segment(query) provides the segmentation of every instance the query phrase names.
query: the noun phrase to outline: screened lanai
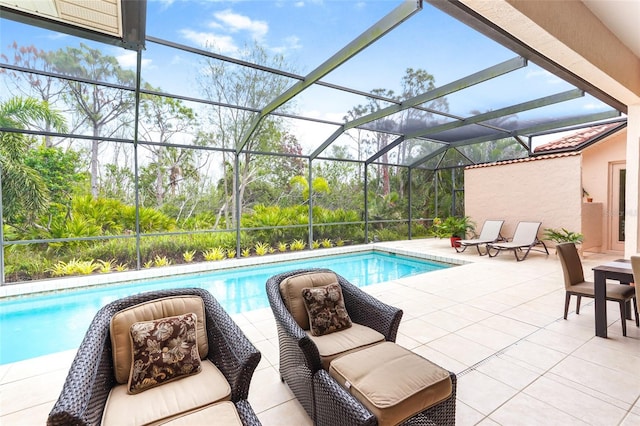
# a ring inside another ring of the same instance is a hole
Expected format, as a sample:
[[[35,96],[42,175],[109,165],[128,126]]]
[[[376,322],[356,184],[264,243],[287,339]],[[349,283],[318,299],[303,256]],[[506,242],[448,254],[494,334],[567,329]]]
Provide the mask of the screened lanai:
[[[413,238],[429,234],[430,221],[436,216],[463,215],[464,166],[527,157],[548,133],[626,119],[625,105],[479,19],[470,20],[458,2],[389,1],[368,3],[218,2],[197,5],[191,2],[95,1],[88,10],[85,1],[53,0],[23,4],[1,1],[2,71],[3,194],[0,209],[3,219],[2,283],[55,276],[56,267],[78,259],[79,246],[83,257],[133,269],[184,258],[183,253],[224,247],[226,257],[254,254],[257,248],[301,241],[309,249],[340,243]],[[58,117],[14,115],[28,98],[45,104]],[[22,166],[23,186],[36,196],[27,198],[9,184],[18,182],[8,174]],[[10,152],[4,138],[20,147]],[[202,239],[198,246],[188,243],[188,239]]]

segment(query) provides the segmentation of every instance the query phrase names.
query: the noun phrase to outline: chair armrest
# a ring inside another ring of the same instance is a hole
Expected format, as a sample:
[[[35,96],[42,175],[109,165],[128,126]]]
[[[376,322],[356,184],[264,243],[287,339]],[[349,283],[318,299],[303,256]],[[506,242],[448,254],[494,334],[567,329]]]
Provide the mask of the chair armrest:
[[[317,402],[314,423],[318,426],[332,426],[336,425],[345,426],[354,426],[377,425],[377,418],[360,402],[335,381],[326,370],[320,370],[313,377],[313,382],[315,397]]]
[[[67,425],[97,425],[101,423],[102,415],[110,390],[115,384],[115,379],[113,373],[113,363],[109,331],[109,323],[114,310],[112,306],[108,305],[97,312],[75,356],[60,395],[49,415],[47,422],[48,426]]]
[[[231,386],[231,400],[236,402],[242,399],[247,399],[252,376],[261,358],[261,354],[249,340],[233,320],[208,291],[197,289],[192,289],[203,299],[207,318],[206,323],[209,346],[208,357],[221,371]]]
[[[253,409],[247,400],[243,399],[235,402],[236,409],[238,413],[242,423],[245,426],[261,426],[261,423],[258,418]]]
[[[346,308],[352,321],[369,327],[379,332],[384,335],[387,341],[395,342],[403,311],[380,301],[349,282],[341,276],[337,274],[341,286]]]

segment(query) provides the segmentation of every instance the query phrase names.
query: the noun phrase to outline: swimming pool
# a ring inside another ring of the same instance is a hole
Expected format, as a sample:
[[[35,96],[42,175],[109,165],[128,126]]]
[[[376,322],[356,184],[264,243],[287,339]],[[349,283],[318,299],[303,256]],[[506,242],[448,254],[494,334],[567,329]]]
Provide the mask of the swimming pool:
[[[392,254],[371,251],[353,254],[322,257],[204,273],[133,282],[58,292],[50,294],[19,297],[0,301],[0,365],[34,357],[75,348],[79,345],[95,313],[103,306],[116,299],[141,292],[169,288],[199,287],[208,290],[230,314],[268,307],[265,285],[267,279],[278,273],[300,268],[327,267],[341,275],[351,282],[360,287],[445,268],[452,265],[433,262]]]

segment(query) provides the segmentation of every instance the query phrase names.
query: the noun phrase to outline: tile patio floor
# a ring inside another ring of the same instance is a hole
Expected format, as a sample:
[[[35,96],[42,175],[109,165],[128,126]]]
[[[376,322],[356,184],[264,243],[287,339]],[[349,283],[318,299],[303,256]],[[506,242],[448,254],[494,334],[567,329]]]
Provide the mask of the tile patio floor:
[[[553,253],[549,256],[532,252],[524,262],[516,262],[512,253],[502,253],[497,258],[478,257],[474,248],[458,255],[445,240],[412,240],[375,244],[400,253],[425,253],[468,263],[464,265],[369,287],[364,289],[387,303],[405,310],[397,338],[398,343],[456,373],[458,377],[457,425],[640,425],[640,331],[631,320],[627,322],[628,337],[622,337],[617,304],[608,305],[608,339],[594,337],[593,299],[583,299],[580,315],[575,315],[575,297],[567,320],[562,320],[564,292],[560,262]],[[0,425],[43,425],[59,393],[75,351],[68,351],[30,360],[0,366]],[[311,425],[310,420],[286,386],[279,381],[277,333],[271,312],[269,308],[236,315],[235,319],[262,354],[262,359],[253,377],[249,399],[263,425]],[[620,256],[586,253],[583,262],[587,280],[592,278],[591,267],[614,259]]]

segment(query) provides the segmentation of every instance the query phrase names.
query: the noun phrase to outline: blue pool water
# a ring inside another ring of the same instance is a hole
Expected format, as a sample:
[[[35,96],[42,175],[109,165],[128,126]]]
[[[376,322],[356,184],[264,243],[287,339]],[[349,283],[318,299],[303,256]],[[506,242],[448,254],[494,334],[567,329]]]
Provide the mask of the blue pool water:
[[[419,260],[412,258],[377,252],[366,252],[355,254],[323,257],[291,262],[285,262],[205,273],[134,282],[8,299],[0,302],[0,365],[47,354],[75,348],[79,345],[95,313],[103,306],[116,299],[141,292],[169,288],[197,287],[207,289],[230,314],[268,307],[265,285],[267,279],[278,273],[300,268],[326,267],[333,270],[360,287],[448,267],[451,265]]]

